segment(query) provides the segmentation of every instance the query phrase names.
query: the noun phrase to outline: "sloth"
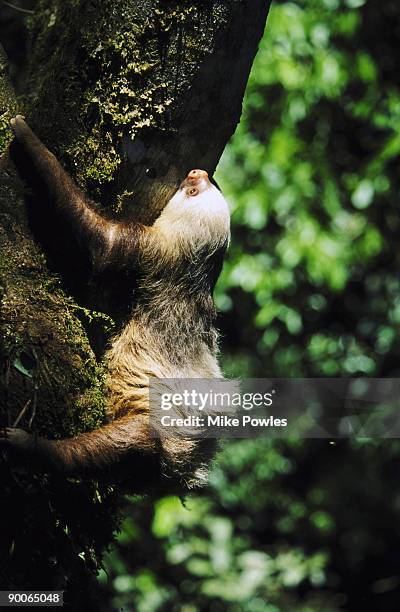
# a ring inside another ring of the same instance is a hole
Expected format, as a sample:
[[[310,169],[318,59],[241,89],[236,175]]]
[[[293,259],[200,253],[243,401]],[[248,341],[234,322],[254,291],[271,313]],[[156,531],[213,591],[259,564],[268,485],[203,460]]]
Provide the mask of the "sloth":
[[[155,433],[149,418],[149,381],[158,379],[161,390],[173,393],[176,389],[172,381],[176,379],[220,379],[222,375],[218,363],[217,331],[214,326],[216,314],[212,294],[221,269],[230,234],[230,219],[228,206],[220,191],[210,182],[207,171],[196,169],[190,171],[152,226],[147,226],[137,222],[107,219],[79,189],[55,157],[36,136],[20,115],[10,121],[15,137],[10,153],[21,174],[30,174],[32,182],[41,187],[40,198],[46,198],[52,211],[46,214],[63,228],[64,238],[72,243],[81,267],[86,266],[100,291],[107,293],[107,286],[101,286],[113,278],[115,288],[114,299],[118,300],[118,282],[134,286],[134,298],[129,304],[129,314],[109,344],[104,355],[107,368],[107,404],[108,420],[104,426],[90,432],[59,440],[52,440],[11,427],[6,429],[0,441],[0,447],[9,450],[21,460],[37,463],[46,471],[58,471],[68,476],[108,477],[123,482],[135,490],[157,488],[189,490],[204,484],[217,442],[206,435],[198,437],[167,433],[160,428]]]

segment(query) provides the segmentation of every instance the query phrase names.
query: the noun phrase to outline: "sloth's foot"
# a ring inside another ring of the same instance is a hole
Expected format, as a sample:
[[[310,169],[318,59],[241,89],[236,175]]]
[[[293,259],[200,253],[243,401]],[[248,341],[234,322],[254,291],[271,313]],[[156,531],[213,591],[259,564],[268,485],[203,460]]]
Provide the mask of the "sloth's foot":
[[[30,133],[31,131],[27,124],[26,125],[25,118],[21,115],[17,115],[17,116],[11,119],[10,124],[11,122],[11,127],[17,139],[22,139],[25,135]]]

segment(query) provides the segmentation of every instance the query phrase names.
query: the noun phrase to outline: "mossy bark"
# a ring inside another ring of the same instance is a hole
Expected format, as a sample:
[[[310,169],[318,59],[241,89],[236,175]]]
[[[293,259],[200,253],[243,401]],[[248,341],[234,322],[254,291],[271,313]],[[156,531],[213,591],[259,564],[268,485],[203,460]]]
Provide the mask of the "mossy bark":
[[[24,199],[24,188],[4,156],[0,164],[0,264],[1,320],[0,351],[1,365],[0,392],[1,425],[12,425],[19,414],[23,413],[20,425],[53,437],[70,435],[99,426],[104,420],[103,368],[96,361],[77,313],[79,307],[63,290],[60,278],[49,272],[44,255],[35,242],[28,225]],[[9,457],[0,457],[1,494],[0,503],[2,518],[0,529],[0,589],[65,588],[70,589],[69,599],[71,603],[88,591],[88,569],[97,567],[102,549],[110,541],[115,524],[115,511],[110,517],[110,510],[115,508],[115,496],[112,491],[95,483],[85,483],[33,473],[29,468],[15,467]],[[11,138],[9,120],[17,112],[18,104],[7,76],[6,60],[1,52],[0,61],[0,141],[3,154]]]
[[[40,0],[32,24],[34,42],[29,60],[24,110],[30,124],[80,184],[99,204],[121,218],[133,217],[152,223],[189,169],[200,166],[212,174],[226,143],[239,120],[244,89],[268,11],[268,0],[233,0],[164,2],[155,0]],[[23,187],[10,164],[2,164],[0,190],[0,264],[1,316],[0,357],[3,368],[0,388],[3,423],[10,422],[25,408],[22,424],[54,438],[97,427],[104,419],[103,372],[90,347],[82,320],[85,310],[64,292],[62,279],[48,270],[46,258],[32,236],[25,211]],[[63,588],[71,582],[70,599],[85,584],[84,574],[97,568],[103,547],[110,541],[114,520],[108,517],[115,505],[114,493],[93,483],[61,482],[50,476],[38,476],[20,469],[17,474],[5,457],[2,466],[2,494],[3,526],[0,530],[2,574],[0,588]],[[8,121],[18,107],[1,62],[0,69],[0,150],[4,150],[10,138]],[[87,511],[91,523],[78,513]]]

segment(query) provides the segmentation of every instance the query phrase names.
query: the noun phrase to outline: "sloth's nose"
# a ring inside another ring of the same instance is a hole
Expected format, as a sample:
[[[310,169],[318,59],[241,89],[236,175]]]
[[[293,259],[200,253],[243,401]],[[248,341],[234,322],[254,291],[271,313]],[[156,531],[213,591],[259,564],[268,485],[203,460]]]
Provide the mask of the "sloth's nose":
[[[187,178],[187,179],[191,180],[195,180],[208,179],[208,174],[206,171],[199,169],[193,169],[188,173]]]
[[[203,191],[208,188],[211,184],[208,178],[208,174],[206,171],[199,169],[194,169],[189,172],[184,180],[181,184],[181,188],[186,189],[184,188],[191,187],[196,187],[198,190]]]

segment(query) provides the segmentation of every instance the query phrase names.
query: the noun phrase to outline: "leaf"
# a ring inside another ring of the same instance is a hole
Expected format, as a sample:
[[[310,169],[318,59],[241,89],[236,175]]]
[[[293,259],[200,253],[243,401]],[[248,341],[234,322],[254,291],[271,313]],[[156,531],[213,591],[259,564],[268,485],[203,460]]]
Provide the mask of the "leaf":
[[[13,367],[14,367],[22,374],[28,378],[32,378],[33,376],[31,372],[24,366],[19,358],[16,358],[13,362]]]

